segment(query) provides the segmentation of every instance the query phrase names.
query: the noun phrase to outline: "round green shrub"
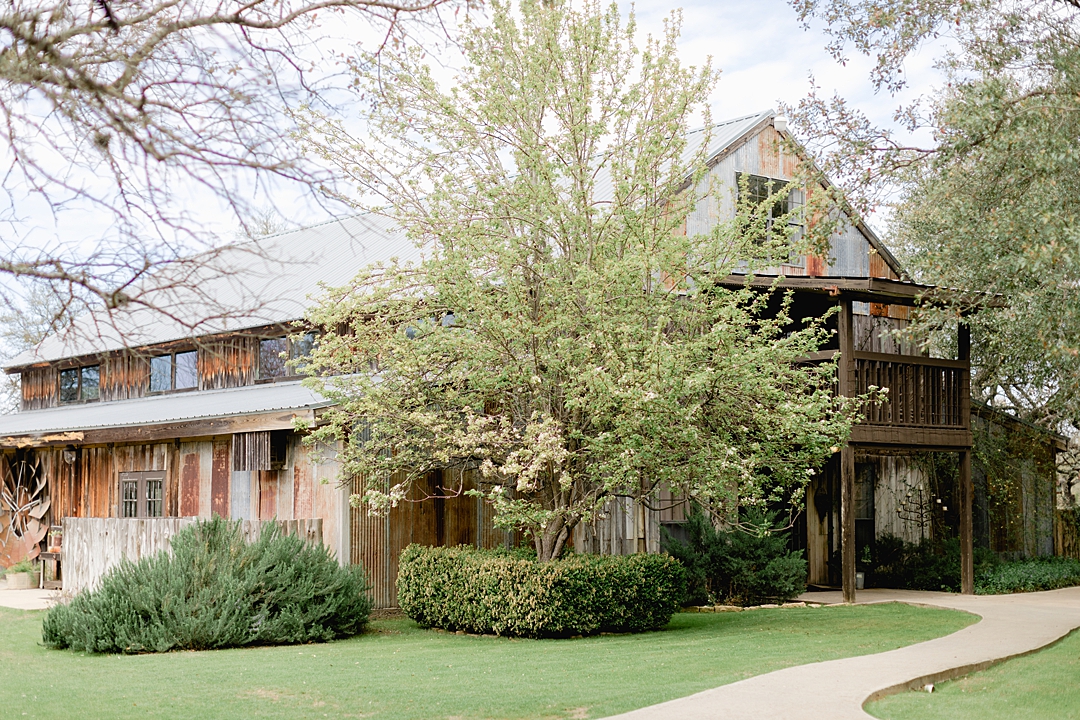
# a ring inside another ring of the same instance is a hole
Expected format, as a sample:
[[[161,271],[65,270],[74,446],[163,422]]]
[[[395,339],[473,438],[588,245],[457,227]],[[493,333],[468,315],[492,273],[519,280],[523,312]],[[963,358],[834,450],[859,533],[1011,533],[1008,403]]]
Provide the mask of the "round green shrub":
[[[247,543],[238,523],[218,518],[189,525],[171,539],[171,552],[162,552],[134,563],[125,561],[104,575],[98,589],[79,594],[70,603],[50,608],[43,621],[43,640],[47,646],[99,653],[138,653],[327,641],[357,634],[365,627],[371,607],[368,584],[361,566],[342,567],[323,545],[308,545],[294,535],[285,535],[274,523],[265,526],[256,542]]]
[[[664,627],[680,606],[685,584],[684,570],[671,556],[642,554],[623,556],[575,555],[544,563],[505,551],[479,550],[471,547],[439,548],[411,545],[401,552],[397,584],[399,605],[404,612],[423,626],[480,633],[532,637],[561,637],[606,632],[640,632]]]

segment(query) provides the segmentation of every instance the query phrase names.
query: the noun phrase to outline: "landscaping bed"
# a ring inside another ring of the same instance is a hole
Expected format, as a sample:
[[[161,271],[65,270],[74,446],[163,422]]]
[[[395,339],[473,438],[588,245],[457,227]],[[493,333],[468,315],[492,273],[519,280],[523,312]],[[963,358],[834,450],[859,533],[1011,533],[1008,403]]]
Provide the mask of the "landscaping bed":
[[[172,536],[170,553],[163,551],[134,563],[125,561],[105,574],[98,588],[80,593],[71,602],[51,608],[43,619],[42,638],[47,646],[101,653],[142,653],[326,641],[362,632],[372,605],[361,566],[342,567],[323,545],[310,545],[270,524],[255,541],[247,542],[238,522],[218,518],[194,523]]]

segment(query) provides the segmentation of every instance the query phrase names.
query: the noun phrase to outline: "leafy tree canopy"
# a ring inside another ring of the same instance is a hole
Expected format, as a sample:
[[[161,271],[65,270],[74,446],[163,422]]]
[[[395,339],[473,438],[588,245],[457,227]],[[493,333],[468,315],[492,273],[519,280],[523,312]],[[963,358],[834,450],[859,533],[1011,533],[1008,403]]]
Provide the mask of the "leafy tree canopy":
[[[733,507],[792,500],[849,431],[853,405],[831,394],[835,367],[799,364],[828,334],[820,322],[793,329],[787,319],[788,298],[768,309],[769,298],[719,282],[740,263],[755,264],[789,248],[784,221],[765,228],[774,196],[703,235],[684,232],[687,214],[697,202],[712,202],[702,152],[687,145],[688,123],[717,79],[711,68],[684,68],[677,57],[678,15],[671,16],[664,35],[637,46],[633,17],[624,25],[616,6],[554,4],[525,0],[516,7],[495,1],[488,24],[468,26],[463,36],[464,64],[452,84],[439,83],[421,53],[390,59],[378,76],[358,71],[358,83],[372,101],[372,146],[352,142],[339,127],[313,116],[305,138],[369,194],[424,249],[423,261],[369,269],[347,287],[330,290],[309,318],[327,330],[309,364],[310,384],[334,402],[312,439],[343,443],[343,477],[364,477],[364,489],[353,499],[381,511],[414,497],[413,483],[433,470],[442,471],[444,492],[460,492],[465,471],[479,478],[478,492],[493,505],[497,524],[530,532],[541,560],[558,557],[576,524],[593,519],[611,497],[652,498],[664,487],[687,495],[731,519]]]
[[[1080,427],[1080,232],[1075,200],[1080,184],[1080,4],[1070,0],[792,0],[803,20],[824,19],[833,39],[830,47],[839,60],[849,48],[877,58],[872,77],[878,90],[893,92],[904,86],[903,63],[910,54],[937,39],[946,49],[937,62],[946,82],[896,113],[900,130],[881,129],[841,98],[808,97],[792,113],[803,136],[824,154],[824,169],[842,180],[863,212],[890,198],[896,199],[892,241],[918,280],[972,291],[941,312],[923,312],[924,329],[936,326],[961,310],[975,313],[968,319],[975,335],[972,392],[978,397],[1052,429]],[[923,147],[904,142],[902,133],[930,129],[933,141]]]

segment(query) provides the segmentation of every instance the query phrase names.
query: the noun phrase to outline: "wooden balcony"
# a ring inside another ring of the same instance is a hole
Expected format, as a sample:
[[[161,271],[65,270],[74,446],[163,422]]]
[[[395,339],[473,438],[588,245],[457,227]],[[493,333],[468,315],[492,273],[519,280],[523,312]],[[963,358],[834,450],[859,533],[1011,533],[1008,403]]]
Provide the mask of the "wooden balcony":
[[[944,449],[971,446],[970,417],[969,366],[966,361],[902,355],[888,355],[855,351],[854,356],[854,394],[865,394],[873,386],[888,389],[888,400],[864,404],[862,411],[864,420],[852,430],[852,441],[861,444],[892,446],[908,445],[918,449]]]

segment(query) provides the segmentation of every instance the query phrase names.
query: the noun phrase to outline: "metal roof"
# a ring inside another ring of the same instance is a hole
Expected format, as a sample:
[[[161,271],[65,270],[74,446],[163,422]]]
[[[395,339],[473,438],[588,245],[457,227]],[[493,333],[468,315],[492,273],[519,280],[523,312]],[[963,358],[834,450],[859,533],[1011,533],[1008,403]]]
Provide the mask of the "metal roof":
[[[302,318],[312,296],[320,293],[320,284],[335,288],[348,284],[363,267],[392,260],[413,261],[420,257],[420,249],[389,219],[372,214],[362,214],[255,240],[225,252],[217,262],[222,271],[215,273],[194,290],[168,288],[150,298],[177,319],[140,306],[107,316],[103,312],[92,312],[78,318],[70,331],[49,336],[34,349],[20,354],[9,363],[8,368],[122,349],[126,347],[140,347],[192,337],[286,322]],[[244,312],[222,316],[221,308],[241,308]],[[206,297],[213,298],[212,306],[207,306]]]
[[[158,395],[124,401],[86,403],[0,416],[0,437],[151,425],[324,407],[330,403],[298,381],[289,381],[218,390]]]
[[[707,164],[760,124],[771,119],[775,113],[772,109],[713,124],[707,133],[704,127],[689,131],[686,137],[687,142],[682,158],[684,165],[696,157],[707,137],[709,145],[704,155]],[[614,198],[614,184],[609,167],[605,166],[596,174],[595,197],[602,201]]]
[[[348,284],[363,267],[392,260],[417,261],[423,253],[391,219],[372,214],[362,214],[252,241],[224,254],[219,263],[226,271],[214,273],[192,291],[170,287],[166,278],[163,289],[151,298],[160,309],[154,311],[140,306],[107,314],[103,311],[89,313],[75,320],[73,329],[47,337],[35,349],[19,354],[5,367],[9,371],[35,364],[123,349],[143,347],[193,337],[260,327],[301,319],[322,285],[339,288]],[[706,156],[710,161],[775,114],[769,110],[714,124],[708,134],[709,147]],[[612,197],[614,189],[609,172],[599,172],[594,196],[600,200]],[[685,157],[692,158],[706,138],[705,127],[688,132]],[[233,308],[235,312],[223,315],[222,308]]]

